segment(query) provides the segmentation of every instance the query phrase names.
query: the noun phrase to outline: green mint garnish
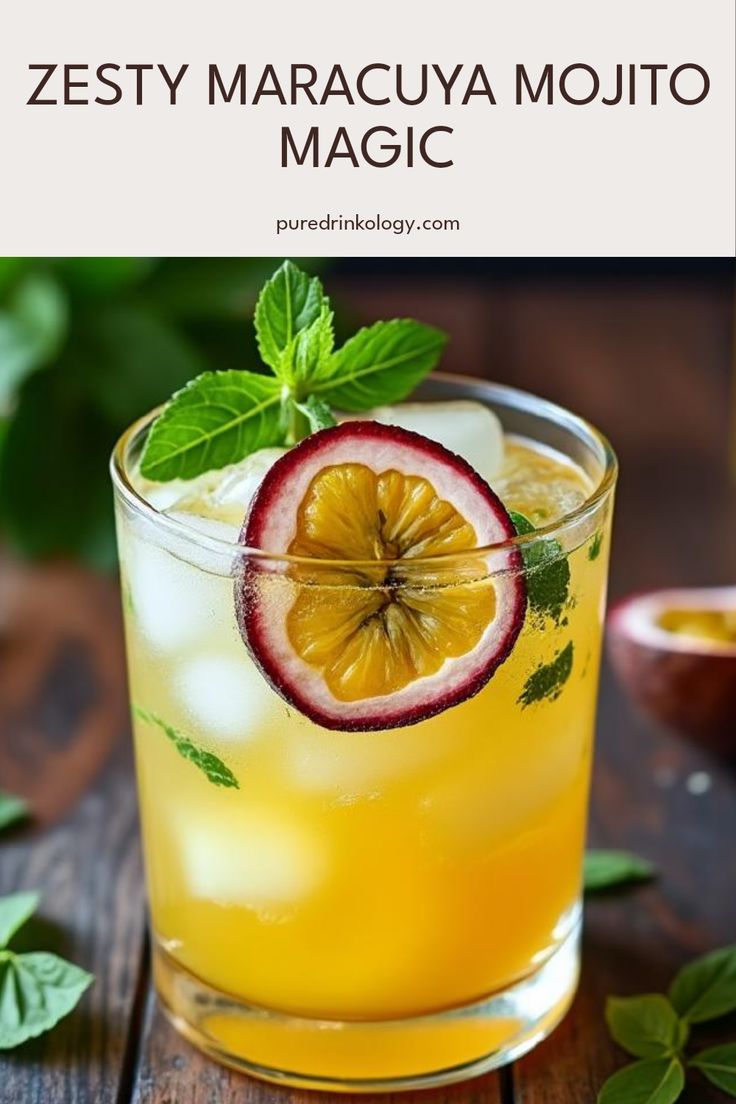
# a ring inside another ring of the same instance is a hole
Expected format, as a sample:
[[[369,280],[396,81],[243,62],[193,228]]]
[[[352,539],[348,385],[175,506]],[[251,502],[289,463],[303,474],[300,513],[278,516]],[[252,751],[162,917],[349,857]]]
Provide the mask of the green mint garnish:
[[[551,618],[558,623],[568,599],[570,579],[570,570],[568,561],[559,542],[551,538],[545,538],[521,547],[521,551],[526,571],[526,581],[528,601],[531,609],[542,616]],[[509,515],[518,535],[526,535],[535,532],[535,526],[524,515],[510,510]]]
[[[610,997],[606,1006],[606,1021],[613,1039],[631,1055],[643,1059],[623,1068],[606,1081],[597,1098],[598,1104],[672,1104],[680,1098],[685,1086],[685,1067],[701,1072],[711,1083],[731,1096],[736,1096],[736,1044],[731,1043],[713,1046],[687,1059],[684,1051],[689,1039],[691,1025],[720,1017],[736,1009],[736,947],[728,947],[702,956],[686,966],[676,976],[667,995],[651,994],[624,998]]]
[[[656,872],[654,866],[645,860],[629,852],[613,850],[590,850],[585,853],[583,868],[583,884],[586,892],[594,892],[620,886],[628,883],[652,880]]]
[[[589,547],[587,555],[589,560],[593,561],[597,559],[601,550],[603,539],[603,533],[599,531],[594,534]]]
[[[0,830],[7,828],[25,819],[29,814],[29,809],[27,803],[22,799],[14,795],[0,791]]]
[[[219,757],[203,749],[175,728],[153,713],[144,708],[134,704],[132,708],[135,715],[145,722],[159,727],[171,741],[180,755],[191,762],[204,773],[210,782],[218,786],[239,789],[238,779]]]
[[[93,979],[92,975],[54,954],[43,952],[18,953],[8,948],[8,943],[36,910],[39,900],[36,893],[20,893],[0,898],[0,1042],[0,1049],[11,1049],[49,1030],[73,1009]]]
[[[559,696],[572,671],[574,648],[571,640],[562,651],[558,652],[552,661],[537,668],[529,677],[518,700],[523,708],[546,699],[552,701],[556,700]]]
[[[733,1097],[736,1097],[736,1043],[718,1045],[705,1049],[690,1060],[689,1066],[698,1070],[716,1087]]]
[[[264,286],[255,310],[256,340],[263,361],[271,375],[234,370],[203,373],[174,395],[151,428],[141,459],[141,475],[158,482],[191,477],[235,463],[262,447],[290,445],[310,433],[335,424],[333,409],[357,413],[378,405],[402,401],[436,365],[446,342],[446,335],[437,329],[409,319],[378,322],[359,331],[339,349],[334,349],[333,311],[318,278],[309,276],[287,260]]]

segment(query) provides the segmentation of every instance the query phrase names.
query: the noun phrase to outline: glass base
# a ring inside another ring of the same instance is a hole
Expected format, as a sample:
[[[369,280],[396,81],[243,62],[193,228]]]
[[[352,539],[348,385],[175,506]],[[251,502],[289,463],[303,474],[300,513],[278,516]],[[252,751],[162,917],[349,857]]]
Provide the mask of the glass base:
[[[548,1035],[561,1020],[574,997],[579,971],[580,917],[554,953],[533,973],[509,988],[469,1005],[424,1016],[390,1021],[344,1022],[302,1018],[247,1005],[206,985],[181,967],[158,945],[154,951],[154,979],[165,1013],[181,1034],[213,1059],[258,1078],[295,1087],[351,1092],[369,1092],[436,1087],[479,1075],[520,1057]]]

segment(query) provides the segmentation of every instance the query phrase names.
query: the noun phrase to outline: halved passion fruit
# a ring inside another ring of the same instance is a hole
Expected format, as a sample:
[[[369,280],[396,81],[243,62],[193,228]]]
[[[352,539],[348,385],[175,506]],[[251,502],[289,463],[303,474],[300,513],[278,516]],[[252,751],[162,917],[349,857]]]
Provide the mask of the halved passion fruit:
[[[526,600],[521,557],[514,547],[472,554],[474,550],[513,538],[516,529],[499,498],[465,460],[419,434],[371,422],[349,422],[308,437],[273,464],[253,498],[240,538],[243,545],[298,558],[295,562],[248,558],[236,582],[236,607],[240,632],[262,674],[285,700],[322,727],[341,730],[379,730],[415,723],[477,694],[509,654],[523,624]]]

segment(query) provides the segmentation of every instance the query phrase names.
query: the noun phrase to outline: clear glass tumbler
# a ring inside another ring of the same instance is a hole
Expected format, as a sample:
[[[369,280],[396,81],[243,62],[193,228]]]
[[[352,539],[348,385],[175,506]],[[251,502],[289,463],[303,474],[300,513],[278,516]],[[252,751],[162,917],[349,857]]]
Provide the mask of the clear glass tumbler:
[[[522,575],[529,602],[522,629],[510,655],[476,696],[412,726],[376,732],[327,732],[286,704],[264,680],[240,638],[234,594],[249,562],[258,598],[281,617],[284,605],[306,600],[316,618],[335,601],[335,572],[354,568],[272,556],[156,508],[136,488],[136,466],[153,414],[136,423],[121,437],[112,459],[138,778],[157,990],[165,1011],[182,1033],[212,1057],[261,1077],[307,1087],[361,1091],[424,1087],[475,1075],[519,1056],[552,1030],[569,1006],[578,979],[581,878],[616,462],[607,441],[585,421],[539,398],[477,380],[436,375],[419,388],[417,400],[473,399],[488,405],[500,417],[512,456],[496,490],[537,527],[502,545],[415,564],[410,585],[441,588],[460,611],[471,589],[500,587],[516,571]],[[578,493],[559,478],[560,463],[576,475]]]

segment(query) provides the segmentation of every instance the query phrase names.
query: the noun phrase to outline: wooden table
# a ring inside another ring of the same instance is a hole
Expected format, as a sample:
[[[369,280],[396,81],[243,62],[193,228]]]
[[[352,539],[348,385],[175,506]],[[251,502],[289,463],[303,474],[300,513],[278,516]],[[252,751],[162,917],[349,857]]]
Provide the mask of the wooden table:
[[[5,561],[0,569],[0,786],[27,795],[37,815],[33,824],[0,840],[0,893],[38,887],[43,893],[40,925],[30,933],[94,972],[98,981],[77,1010],[52,1033],[0,1058],[0,1100],[5,1104],[218,1104],[250,1100],[263,1104],[309,1097],[258,1084],[205,1061],[167,1026],[151,994],[117,594],[114,583],[61,564],[32,570]],[[411,285],[386,275],[379,279],[343,276],[338,295],[357,320],[400,312],[425,317],[453,331],[449,368],[491,376],[547,395],[582,412],[609,433],[620,453],[622,472],[613,555],[612,592],[676,583],[733,583],[736,563],[736,495],[728,474],[727,441],[732,296],[726,280],[541,283],[415,278]],[[654,860],[662,874],[652,886],[588,903],[583,981],[573,1010],[553,1037],[513,1067],[423,1099],[493,1104],[592,1104],[598,1086],[624,1059],[607,1038],[602,1016],[605,995],[660,989],[685,959],[736,938],[736,780],[732,769],[636,718],[606,670],[603,680],[591,820],[592,843],[632,849]],[[685,1099],[704,1104],[724,1098],[695,1082]]]

